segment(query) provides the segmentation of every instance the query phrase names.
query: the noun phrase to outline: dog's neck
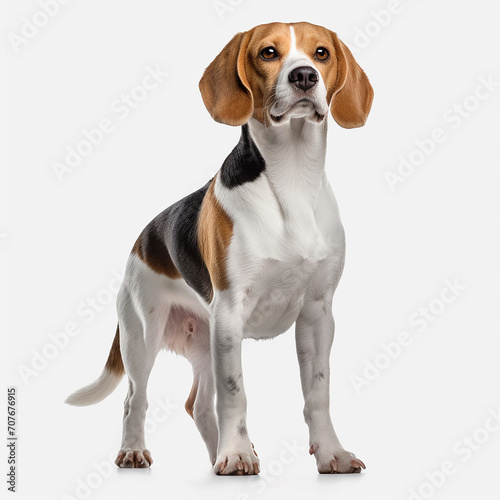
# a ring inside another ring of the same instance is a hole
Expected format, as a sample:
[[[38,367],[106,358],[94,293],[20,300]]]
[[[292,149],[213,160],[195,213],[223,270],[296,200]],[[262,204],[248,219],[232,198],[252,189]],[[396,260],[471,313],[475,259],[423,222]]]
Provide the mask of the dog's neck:
[[[314,123],[302,118],[292,118],[288,123],[277,126],[266,126],[252,118],[248,124],[250,136],[257,147],[265,162],[265,168],[264,172],[273,188],[277,197],[287,204],[293,203],[292,197],[301,198],[314,207],[319,190],[324,182],[326,147],[327,123],[326,119],[320,123]]]

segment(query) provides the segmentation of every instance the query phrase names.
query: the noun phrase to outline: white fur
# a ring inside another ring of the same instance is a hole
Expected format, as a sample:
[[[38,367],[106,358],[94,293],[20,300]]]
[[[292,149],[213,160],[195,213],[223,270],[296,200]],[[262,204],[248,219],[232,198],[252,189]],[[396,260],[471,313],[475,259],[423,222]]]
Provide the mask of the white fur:
[[[67,398],[65,402],[68,404],[76,406],[86,406],[96,404],[100,402],[113,392],[121,381],[122,377],[111,372],[105,368],[102,372],[98,379],[97,379],[91,384],[76,391]]]
[[[242,303],[243,336],[252,338],[271,337],[286,331],[296,319],[301,308],[305,291],[315,270],[329,255],[333,237],[332,232],[340,223],[335,201],[328,186],[324,171],[324,158],[326,125],[308,123],[301,119],[292,119],[289,126],[266,128],[254,119],[250,120],[250,132],[266,162],[266,169],[256,181],[231,189],[225,189],[217,179],[215,189],[217,198],[234,223],[234,232],[228,258],[228,273],[232,279],[230,292],[235,301]],[[331,227],[318,227],[318,211],[329,212]],[[317,155],[311,154],[314,150],[318,151]]]
[[[217,426],[213,407],[214,387],[211,366],[209,338],[209,313],[203,300],[181,279],[174,280],[154,272],[135,255],[131,255],[127,266],[126,275],[118,296],[118,311],[120,322],[121,351],[126,372],[129,378],[129,390],[126,398],[122,444],[120,453],[145,449],[144,434],[144,420],[147,407],[146,392],[148,378],[158,352],[163,347],[185,356],[192,364],[195,378],[200,379],[200,383],[194,409],[194,420],[207,445],[211,461],[214,462],[217,444]]]

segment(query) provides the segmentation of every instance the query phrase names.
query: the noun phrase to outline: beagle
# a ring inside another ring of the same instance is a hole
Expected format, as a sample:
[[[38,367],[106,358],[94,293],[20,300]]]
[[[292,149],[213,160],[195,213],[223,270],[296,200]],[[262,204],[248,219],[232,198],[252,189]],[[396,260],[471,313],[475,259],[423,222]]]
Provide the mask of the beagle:
[[[309,428],[310,453],[315,455],[319,473],[353,473],[365,468],[362,461],[343,448],[333,428],[329,410],[329,357],[334,334],[332,298],[342,273],[345,251],[344,233],[335,198],[325,173],[325,159],[328,110],[339,125],[348,129],[365,125],[374,93],[367,77],[336,33],[319,26],[302,22],[265,24],[235,35],[206,69],[199,84],[205,106],[215,121],[241,128],[241,138],[213,179],[197,191],[165,209],[145,227],[132,248],[117,301],[118,327],[105,367],[98,380],[70,395],[66,402],[73,405],[94,405],[112,392],[126,372],[130,383],[124,405],[123,440],[115,463],[120,467],[145,468],[152,464],[151,454],[146,448],[144,433],[147,382],[158,351],[163,347],[187,358],[193,366],[194,382],[185,406],[207,446],[215,474],[259,474],[259,460],[251,442],[246,422],[246,403],[241,364],[241,340],[271,338],[287,331],[294,324],[304,403],[304,416]]]

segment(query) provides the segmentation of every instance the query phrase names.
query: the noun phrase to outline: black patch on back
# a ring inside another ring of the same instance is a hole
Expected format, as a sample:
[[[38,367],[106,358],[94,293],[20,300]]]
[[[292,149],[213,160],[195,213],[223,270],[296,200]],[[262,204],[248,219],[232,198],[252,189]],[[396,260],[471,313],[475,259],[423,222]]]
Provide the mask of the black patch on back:
[[[191,287],[209,303],[213,293],[209,272],[201,256],[198,243],[198,218],[203,200],[212,180],[210,180],[205,186],[174,204],[165,211],[168,218],[167,229],[167,245],[174,263],[187,283]]]
[[[256,180],[265,169],[265,162],[259,150],[250,136],[248,125],[246,124],[242,126],[242,133],[238,143],[229,155],[224,162],[220,171],[220,179],[223,185],[227,188],[233,188],[248,182]]]
[[[212,180],[210,180],[205,186],[175,203],[159,214],[147,227],[151,229],[142,238],[161,238],[161,242],[166,248],[175,266],[182,276],[186,283],[209,303],[213,293],[209,272],[201,256],[198,244],[198,217],[203,200]]]

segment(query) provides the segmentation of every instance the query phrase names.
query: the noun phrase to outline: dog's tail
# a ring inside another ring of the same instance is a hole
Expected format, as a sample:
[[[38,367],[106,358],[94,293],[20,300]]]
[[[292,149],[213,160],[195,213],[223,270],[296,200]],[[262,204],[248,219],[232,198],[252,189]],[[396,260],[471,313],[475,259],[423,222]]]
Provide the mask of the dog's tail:
[[[65,402],[68,404],[78,406],[85,406],[95,404],[101,401],[111,394],[118,385],[125,373],[123,362],[120,349],[119,332],[118,325],[116,332],[106,364],[99,378],[89,385],[78,390],[69,396]]]

